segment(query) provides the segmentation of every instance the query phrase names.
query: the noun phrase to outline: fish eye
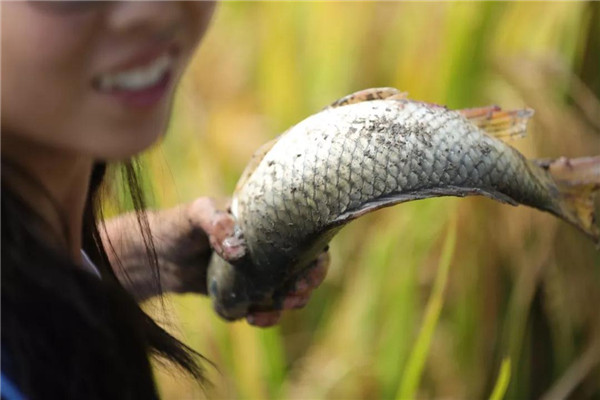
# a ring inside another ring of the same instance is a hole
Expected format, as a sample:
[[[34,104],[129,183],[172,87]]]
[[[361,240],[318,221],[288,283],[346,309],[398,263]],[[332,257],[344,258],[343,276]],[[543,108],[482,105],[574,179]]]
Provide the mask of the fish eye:
[[[209,286],[209,292],[211,296],[216,297],[217,297],[218,293],[218,284],[216,280],[216,278],[213,278]]]

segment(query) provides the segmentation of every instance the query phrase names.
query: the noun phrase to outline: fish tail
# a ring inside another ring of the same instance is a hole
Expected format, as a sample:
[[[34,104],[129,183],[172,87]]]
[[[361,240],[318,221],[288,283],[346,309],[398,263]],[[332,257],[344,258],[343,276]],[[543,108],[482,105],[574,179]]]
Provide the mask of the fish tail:
[[[554,181],[560,193],[556,213],[561,217],[574,225],[587,235],[600,247],[600,229],[597,223],[597,215],[600,186],[600,156],[569,159],[564,157],[552,160],[535,160],[536,164],[548,172]]]

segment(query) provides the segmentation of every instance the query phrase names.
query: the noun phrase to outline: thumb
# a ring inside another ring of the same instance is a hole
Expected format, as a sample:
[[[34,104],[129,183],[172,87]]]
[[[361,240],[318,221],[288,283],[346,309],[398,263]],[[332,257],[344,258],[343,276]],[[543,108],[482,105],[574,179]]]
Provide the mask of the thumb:
[[[232,262],[241,258],[246,254],[245,243],[240,231],[236,229],[235,219],[227,210],[230,199],[217,199],[210,197],[201,197],[192,202],[189,209],[189,219],[191,223],[204,230],[209,238],[211,246],[217,254],[227,261]]]

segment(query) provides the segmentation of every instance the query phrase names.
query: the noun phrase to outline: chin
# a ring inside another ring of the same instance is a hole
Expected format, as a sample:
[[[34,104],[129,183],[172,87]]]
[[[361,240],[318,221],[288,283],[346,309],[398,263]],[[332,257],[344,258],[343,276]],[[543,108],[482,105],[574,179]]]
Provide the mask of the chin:
[[[166,115],[158,117],[146,118],[135,123],[122,124],[117,127],[108,128],[102,132],[98,132],[97,138],[104,137],[103,143],[98,143],[97,151],[92,151],[97,158],[109,160],[124,160],[133,157],[146,150],[159,141],[164,135],[166,131],[168,119]],[[105,136],[107,132],[110,132],[109,137]]]
[[[88,151],[94,158],[109,161],[124,161],[139,154],[150,147],[161,138],[164,131],[155,129],[151,131],[136,132],[128,131],[114,131],[111,140],[106,140],[101,143],[97,143]]]

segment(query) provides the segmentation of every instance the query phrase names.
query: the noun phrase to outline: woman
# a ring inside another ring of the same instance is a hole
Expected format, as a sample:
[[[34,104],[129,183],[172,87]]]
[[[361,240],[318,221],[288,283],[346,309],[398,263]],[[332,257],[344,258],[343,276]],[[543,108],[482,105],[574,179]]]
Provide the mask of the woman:
[[[157,398],[148,356],[154,354],[167,358],[201,380],[203,375],[194,358],[199,355],[161,329],[134,302],[168,291],[205,293],[205,270],[212,246],[223,258],[234,259],[244,253],[244,244],[232,238],[232,220],[206,197],[171,210],[145,213],[137,181],[136,163],[126,160],[151,145],[162,135],[169,119],[174,89],[213,13],[214,4],[206,2],[27,2],[2,4],[2,398],[138,398]],[[124,173],[137,212],[98,225],[101,187],[109,163],[123,161]],[[298,280],[297,290],[285,299],[284,308],[300,308],[323,278],[328,262],[326,254],[321,255],[310,275]],[[280,310],[250,312],[247,321],[261,327],[277,323]]]

